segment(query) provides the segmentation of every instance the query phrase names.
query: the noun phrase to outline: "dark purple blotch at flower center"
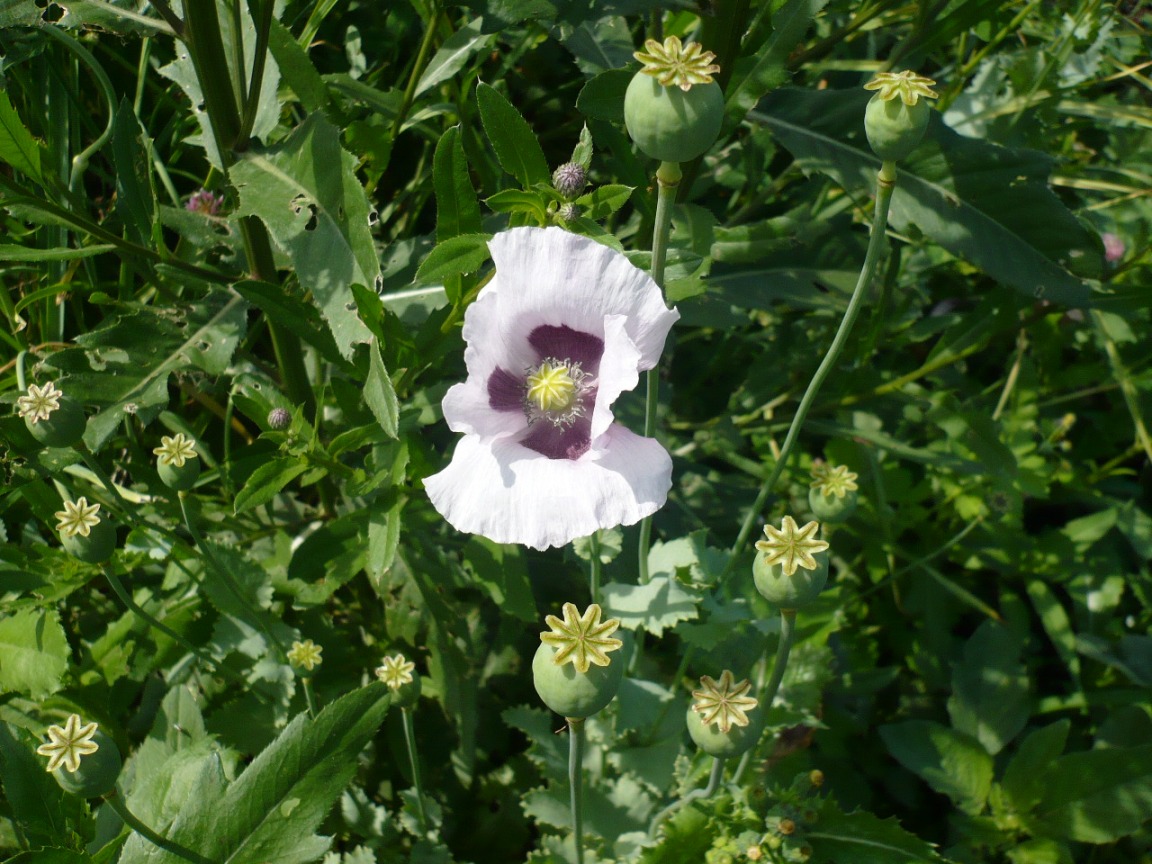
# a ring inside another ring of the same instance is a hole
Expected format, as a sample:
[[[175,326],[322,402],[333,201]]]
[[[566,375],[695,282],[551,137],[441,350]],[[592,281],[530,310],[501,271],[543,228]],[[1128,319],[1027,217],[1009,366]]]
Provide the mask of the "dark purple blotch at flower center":
[[[552,358],[578,365],[588,377],[596,378],[604,348],[603,340],[596,336],[562,325],[540,325],[528,334],[528,343],[537,354],[537,363]],[[551,459],[577,459],[589,450],[591,439],[591,415],[597,392],[594,386],[579,396],[587,409],[568,426],[558,426],[548,422],[530,423],[519,442],[523,445]],[[487,384],[490,408],[503,412],[518,411],[524,414],[527,387],[525,370],[512,371],[497,367],[490,375]]]

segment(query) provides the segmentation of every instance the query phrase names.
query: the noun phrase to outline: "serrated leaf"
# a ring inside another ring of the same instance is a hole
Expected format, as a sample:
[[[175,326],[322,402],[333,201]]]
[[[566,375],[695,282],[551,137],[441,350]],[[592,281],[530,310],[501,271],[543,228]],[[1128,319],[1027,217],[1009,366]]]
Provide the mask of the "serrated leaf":
[[[0,722],[0,774],[6,799],[11,809],[11,816],[32,843],[51,843],[68,836],[65,793],[45,769],[45,759],[34,752],[41,742],[35,739],[28,731]]]
[[[350,286],[354,283],[377,289],[381,280],[379,260],[369,223],[369,203],[355,173],[355,158],[341,147],[338,130],[319,113],[313,113],[281,143],[262,152],[250,151],[233,167],[231,175],[241,197],[236,216],[252,215],[261,218],[276,243],[290,255],[302,287],[311,290],[343,357],[350,360],[355,343],[366,341],[371,335],[357,314]]]
[[[1000,784],[1018,812],[1029,810],[1039,801],[1043,791],[1043,773],[1064,751],[1070,727],[1070,720],[1064,719],[1033,732],[1023,739],[1018,749],[1009,762]]]
[[[514,189],[506,189],[486,198],[485,203],[493,212],[504,213],[530,213],[539,225],[546,225],[548,221],[547,205],[548,201],[542,193],[537,191]]]
[[[447,38],[428,63],[417,84],[413,95],[418,96],[431,88],[452,77],[474,56],[486,48],[496,34],[482,32],[483,18],[478,16]]]
[[[575,203],[582,207],[587,208],[585,215],[588,219],[602,220],[626,204],[630,198],[634,187],[618,184],[608,184],[596,188],[590,192],[578,198]]]
[[[503,612],[529,622],[536,621],[538,617],[528,570],[520,547],[495,543],[479,536],[473,536],[464,547],[463,555],[464,565]]]
[[[345,360],[336,344],[331,331],[325,324],[317,308],[287,287],[253,280],[246,280],[233,284],[234,290],[267,315],[270,320],[285,328],[316,349],[329,361],[352,373],[354,367]]]
[[[944,861],[928,843],[903,829],[894,818],[883,820],[871,813],[860,811],[848,814],[842,813],[832,800],[826,800],[820,812],[820,818],[812,830],[806,831],[804,836],[815,852],[814,859],[822,861],[850,862],[857,864],[933,864]]]
[[[993,773],[993,759],[973,737],[930,721],[910,720],[903,723],[881,726],[880,733],[890,753],[906,768],[919,776],[935,790],[949,796],[965,812],[976,814],[982,810],[991,788]]]
[[[152,178],[151,141],[135,115],[129,102],[125,97],[116,110],[113,126],[112,153],[116,176],[116,210],[125,225],[129,239],[141,245],[150,246],[158,217],[157,204]]]
[[[900,165],[889,221],[898,232],[921,232],[955,255],[970,262],[1027,297],[1076,306],[1087,304],[1089,288],[1070,269],[1089,275],[1100,273],[1103,258],[1091,235],[1052,192],[1047,183],[1052,159],[1035,151],[1015,150],[960,137],[934,115],[922,145]],[[862,128],[867,91],[804,91],[786,88],[772,92],[750,116],[767,125],[806,170],[821,171],[849,190],[872,190],[879,161],[867,146]]]
[[[617,124],[624,124],[624,113],[623,109],[625,93],[634,73],[625,69],[614,69],[600,73],[589,80],[582,88],[577,98],[577,109],[589,118]]]
[[[601,595],[605,618],[620,618],[622,626],[629,629],[641,629],[660,637],[666,629],[674,626],[677,622],[695,619],[699,613],[698,607],[702,598],[680,586],[674,579],[664,575],[656,575],[645,585],[628,585],[613,583],[603,586]]]
[[[103,244],[87,246],[80,248],[64,248],[40,249],[12,244],[0,244],[0,261],[30,262],[49,261],[65,261],[91,257],[115,250],[116,246],[112,244]]]
[[[469,178],[467,161],[461,140],[460,126],[454,126],[445,131],[437,145],[433,162],[433,179],[437,205],[436,239],[441,242],[449,238],[464,234],[474,234],[481,230],[481,214],[475,191]]]
[[[417,270],[416,281],[426,283],[439,283],[450,277],[476,271],[490,258],[487,243],[492,237],[487,234],[468,234],[451,238],[437,245],[428,255]]]
[[[514,106],[494,88],[486,83],[479,82],[476,89],[477,101],[485,134],[495,150],[500,165],[526,189],[537,183],[547,184],[551,179],[546,158],[531,128]]]
[[[23,123],[11,101],[6,90],[0,90],[0,159],[37,182],[42,182],[39,146]]]
[[[302,457],[278,457],[262,465],[252,473],[236,496],[234,503],[234,513],[240,513],[269,502],[281,492],[285,486],[309,469],[309,462]]]
[[[1010,630],[994,621],[985,621],[965,645],[962,656],[953,671],[953,694],[947,704],[953,727],[974,737],[994,756],[1023,729],[1029,718],[1029,680],[1027,671],[1020,661],[1020,646]]]
[[[55,610],[25,608],[9,614],[0,619],[0,693],[17,692],[35,699],[41,699],[61,689],[68,666],[69,648],[58,614]]]
[[[1021,815],[1023,824],[1033,834],[1090,843],[1111,843],[1136,831],[1152,818],[1152,744],[1142,747],[1100,749],[1066,755],[1051,763],[1041,776],[1042,796],[1032,811]]]
[[[399,404],[391,379],[381,357],[377,343],[373,340],[369,345],[369,372],[365,382],[364,395],[365,401],[374,416],[389,437],[394,438],[398,437],[398,426]]]
[[[313,112],[323,109],[328,101],[328,93],[324,82],[304,48],[299,44],[288,29],[278,21],[272,20],[269,35],[269,50],[276,61],[284,80],[295,94],[306,111]]]

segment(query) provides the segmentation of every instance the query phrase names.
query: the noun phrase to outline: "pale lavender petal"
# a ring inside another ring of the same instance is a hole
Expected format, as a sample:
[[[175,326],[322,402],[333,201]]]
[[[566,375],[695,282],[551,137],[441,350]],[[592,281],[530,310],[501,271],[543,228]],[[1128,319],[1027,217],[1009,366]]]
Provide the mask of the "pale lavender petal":
[[[605,433],[613,422],[612,405],[621,393],[635,389],[639,379],[638,367],[640,352],[629,337],[625,316],[614,315],[606,317],[605,326],[605,347],[599,366],[597,398],[593,412],[590,433],[593,440]]]
[[[425,487],[434,506],[459,531],[478,534],[500,543],[518,543],[538,549],[560,546],[604,528],[634,524],[663,506],[671,483],[671,459],[660,444],[617,425],[610,428],[599,440],[599,446],[577,460],[547,458],[506,438],[485,444],[475,436],[466,436],[459,442],[449,467],[425,480]]]

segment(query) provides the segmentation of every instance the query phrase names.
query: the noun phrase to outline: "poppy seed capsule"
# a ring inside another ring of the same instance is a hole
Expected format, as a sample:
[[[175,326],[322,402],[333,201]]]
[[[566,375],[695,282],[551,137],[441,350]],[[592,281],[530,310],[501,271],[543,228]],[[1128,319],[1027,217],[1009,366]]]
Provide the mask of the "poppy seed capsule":
[[[86,755],[81,759],[76,771],[68,771],[66,767],[60,767],[51,772],[59,786],[67,792],[86,798],[100,797],[113,790],[122,768],[122,757],[115,742],[101,730],[97,730],[92,737],[92,742],[99,746],[96,751]]]
[[[826,584],[828,573],[828,558],[826,554],[817,555],[817,566],[815,570],[799,568],[790,575],[785,575],[781,565],[768,563],[766,554],[757,554],[753,566],[753,575],[756,588],[763,597],[778,608],[795,610],[808,605],[815,600]]]
[[[25,425],[34,437],[47,447],[61,448],[70,447],[80,442],[86,428],[86,419],[82,405],[62,395],[59,400],[59,407],[47,418],[33,422],[29,417],[25,417]]]
[[[665,162],[679,163],[692,160],[706,152],[719,136],[724,114],[724,97],[719,85],[714,82],[695,85],[688,90],[665,86],[648,74],[639,71],[633,78],[626,91],[624,107],[625,124],[629,135],[640,150],[650,157]]]
[[[110,559],[116,548],[116,538],[115,529],[108,520],[104,519],[91,526],[87,535],[60,533],[61,546],[74,557],[81,561],[92,564],[100,564]]]
[[[930,117],[931,109],[927,101],[921,100],[910,106],[899,99],[884,100],[877,94],[869,100],[865,114],[865,130],[870,146],[879,158],[886,161],[897,161],[905,158],[922,142]]]
[[[552,176],[552,182],[555,189],[567,199],[573,199],[581,193],[587,182],[587,175],[583,166],[578,163],[570,162],[559,166]]]
[[[557,650],[543,642],[537,650],[532,661],[533,684],[538,694],[547,707],[565,718],[582,719],[592,716],[608,705],[615,696],[623,676],[624,663],[617,658],[606,666],[590,665],[585,673],[579,672],[571,662],[560,665],[553,661]]]
[[[687,728],[691,738],[698,748],[709,755],[719,758],[727,758],[741,755],[757,743],[763,727],[760,712],[749,718],[749,724],[742,726],[732,725],[725,733],[715,724],[706,723],[695,708],[689,708],[686,717]]]

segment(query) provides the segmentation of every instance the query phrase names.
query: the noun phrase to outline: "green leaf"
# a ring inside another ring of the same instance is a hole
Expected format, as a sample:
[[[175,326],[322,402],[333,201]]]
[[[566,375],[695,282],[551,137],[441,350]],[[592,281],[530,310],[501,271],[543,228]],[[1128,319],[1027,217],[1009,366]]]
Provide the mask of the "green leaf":
[[[824,803],[814,830],[805,831],[804,836],[815,852],[814,860],[844,862],[855,864],[917,864],[943,861],[930,844],[904,830],[895,819],[882,820],[871,813],[860,811],[848,814],[840,812],[834,801],[827,799]]]
[[[350,288],[354,282],[378,290],[381,280],[379,260],[369,223],[369,205],[364,191],[355,175],[355,159],[340,146],[338,130],[321,115],[313,113],[281,143],[262,152],[247,152],[234,167],[231,174],[241,198],[236,215],[257,215],[265,224],[274,240],[291,258],[302,286],[313,292],[342,356],[350,360],[354,343],[367,341],[370,334],[357,315]]]
[[[284,80],[295,94],[306,111],[310,113],[323,109],[328,104],[328,92],[325,84],[304,48],[299,44],[288,29],[278,21],[273,20],[269,34],[269,48],[278,65]]]
[[[360,753],[375,734],[388,709],[390,700],[384,685],[375,683],[342,696],[324,708],[314,720],[300,713],[221,795],[196,794],[170,828],[169,838],[215,861],[231,864],[259,864],[275,860],[276,864],[304,864],[322,856],[331,841],[313,833],[354,775]],[[156,849],[150,864],[183,864],[181,859],[165,851]]]
[[[61,689],[68,666],[69,649],[58,613],[54,610],[25,608],[0,618],[0,693],[17,692],[35,699],[41,699]]]
[[[516,213],[531,213],[538,225],[546,225],[548,221],[547,205],[548,201],[544,194],[538,191],[515,189],[505,189],[485,199],[485,203],[493,212]]]
[[[11,244],[0,244],[0,261],[13,262],[66,261],[97,256],[116,249],[114,244],[104,244],[88,246],[80,248],[66,248],[40,249]]]
[[[437,209],[436,238],[440,242],[459,235],[479,233],[481,227],[481,214],[475,191],[469,178],[467,161],[461,140],[460,126],[455,126],[448,129],[442,136],[436,147],[433,163],[433,177]]]
[[[1040,773],[1041,798],[1032,811],[1021,815],[1024,825],[1032,834],[1091,843],[1110,843],[1135,832],[1152,818],[1152,744],[1140,747],[1100,749],[1066,755],[1056,760]]]
[[[158,217],[157,205],[152,175],[151,141],[135,115],[127,99],[123,99],[117,109],[113,123],[112,154],[116,177],[116,209],[127,230],[128,238],[140,245],[151,246]]]
[[[305,472],[310,466],[308,461],[302,457],[278,457],[259,466],[247,480],[244,486],[237,494],[234,503],[234,512],[239,513],[267,503],[282,491],[284,487]]]
[[[319,351],[324,358],[351,373],[355,368],[343,358],[331,332],[325,324],[317,308],[286,285],[278,285],[252,280],[246,280],[234,284],[233,289],[277,324],[283,327]]]
[[[993,773],[993,762],[991,757],[975,739],[966,734],[930,721],[911,720],[903,723],[881,726],[880,733],[890,753],[906,768],[921,777],[935,790],[949,796],[965,812],[976,814],[982,810],[991,788]]]
[[[25,126],[11,102],[6,90],[0,89],[0,159],[25,174],[38,183],[43,183],[40,160],[40,150],[35,140]]]
[[[64,848],[43,848],[34,850],[23,852],[5,860],[4,864],[91,864],[93,859],[87,854]]]
[[[89,419],[84,441],[90,449],[98,451],[128,415],[145,424],[150,423],[169,402],[168,381],[171,374],[197,368],[215,376],[223,374],[231,361],[234,350],[246,331],[247,302],[229,291],[217,291],[188,305],[143,306],[124,303],[130,311],[107,319],[101,326],[75,337],[78,347],[54,353],[47,364],[65,374],[73,391],[82,394],[85,402],[102,406],[100,411]]]
[[[368,537],[368,554],[365,568],[370,582],[379,595],[383,597],[389,592],[384,586],[384,577],[393,564],[398,550],[402,523],[400,518],[405,499],[397,495],[391,505],[387,509],[374,505],[369,512]]]
[[[934,115],[923,144],[900,167],[889,222],[898,233],[923,233],[953,254],[968,261],[1028,297],[1077,306],[1088,303],[1088,287],[1070,270],[1090,276],[1100,273],[1103,263],[1096,241],[1047,186],[1051,158],[1034,151],[1008,149],[959,136]],[[768,126],[804,169],[824,172],[847,190],[872,190],[879,161],[868,148],[863,132],[863,115],[867,91],[804,91],[787,88],[772,92],[751,116]]]
[[[391,379],[381,357],[377,343],[373,340],[369,345],[369,372],[365,382],[364,395],[365,401],[374,416],[389,437],[394,438],[398,437],[398,425],[399,403]]]
[[[953,694],[947,704],[954,728],[976,738],[991,755],[997,754],[1023,729],[1030,715],[1029,680],[1027,671],[1020,661],[1020,646],[1013,634],[1004,626],[993,621],[985,621],[976,631],[966,644],[961,658],[953,670]]]
[[[577,199],[575,203],[588,209],[585,215],[588,219],[600,220],[605,218],[627,203],[635,187],[617,184],[608,184],[597,188]]]
[[[416,281],[426,283],[439,283],[450,277],[478,270],[490,257],[487,243],[492,237],[488,234],[467,234],[451,238],[439,244],[432,250],[419,267],[416,274]]]
[[[1034,839],[1023,842],[1006,852],[1012,864],[1075,864],[1070,848],[1065,844],[1047,839]]]
[[[1076,635],[1071,621],[1065,608],[1048,585],[1039,579],[1028,581],[1027,592],[1030,600],[1044,629],[1060,657],[1068,669],[1070,676],[1080,690],[1081,663],[1076,648]]]
[[[600,73],[589,80],[582,88],[577,98],[577,109],[589,118],[617,124],[624,124],[624,99],[627,88],[634,75],[633,71],[625,69],[614,69]]]
[[[641,629],[660,637],[665,629],[675,626],[678,622],[697,618],[699,614],[698,606],[702,598],[680,586],[675,580],[665,575],[656,575],[645,585],[626,585],[613,582],[602,587],[602,604],[605,611],[605,618],[614,617],[619,618],[623,627],[630,629]]]
[[[1006,795],[1012,800],[1014,807],[1019,813],[1033,808],[1043,795],[1044,772],[1064,751],[1070,727],[1070,720],[1064,719],[1030,733],[1022,742],[1006,768],[1001,784]]]
[[[463,558],[466,567],[470,573],[481,585],[501,611],[525,621],[534,622],[538,617],[527,567],[521,550],[518,546],[497,544],[478,536],[472,536],[464,547]]]
[[[414,95],[418,96],[431,88],[452,77],[474,56],[485,49],[495,36],[495,33],[482,33],[483,18],[477,17],[447,38],[425,68],[416,86]]]
[[[547,184],[551,179],[546,158],[531,128],[512,104],[492,86],[481,82],[477,86],[477,101],[484,130],[495,151],[500,165],[518,181],[523,188],[529,188],[537,183]]]

